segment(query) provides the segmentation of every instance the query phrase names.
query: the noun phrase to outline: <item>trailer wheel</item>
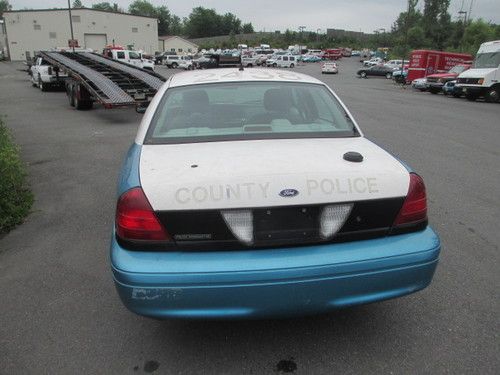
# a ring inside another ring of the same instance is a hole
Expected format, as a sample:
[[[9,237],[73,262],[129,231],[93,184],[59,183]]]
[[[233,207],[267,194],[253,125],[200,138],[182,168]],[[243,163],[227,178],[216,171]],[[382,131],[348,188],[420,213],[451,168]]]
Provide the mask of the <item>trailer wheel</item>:
[[[499,101],[499,93],[497,88],[491,88],[486,92],[485,97],[485,101],[490,103],[494,103]]]

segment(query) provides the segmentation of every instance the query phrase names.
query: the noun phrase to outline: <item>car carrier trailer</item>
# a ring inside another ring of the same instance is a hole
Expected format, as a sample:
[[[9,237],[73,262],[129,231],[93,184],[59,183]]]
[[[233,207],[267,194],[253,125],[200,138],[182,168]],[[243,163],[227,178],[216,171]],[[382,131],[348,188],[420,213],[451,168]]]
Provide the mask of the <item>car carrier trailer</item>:
[[[92,108],[94,102],[100,103],[106,108],[111,108],[133,106],[139,111],[147,106],[166,79],[157,73],[114,60],[92,52],[64,52],[42,51],[38,53],[52,65],[67,73],[68,77],[65,81],[66,91],[71,105],[80,110]]]

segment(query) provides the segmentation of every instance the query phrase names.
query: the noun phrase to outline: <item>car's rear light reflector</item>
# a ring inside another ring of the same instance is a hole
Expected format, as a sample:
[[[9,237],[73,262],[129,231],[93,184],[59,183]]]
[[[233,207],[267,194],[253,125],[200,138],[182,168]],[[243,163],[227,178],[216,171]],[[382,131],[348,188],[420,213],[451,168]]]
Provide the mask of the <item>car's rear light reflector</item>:
[[[253,214],[252,210],[248,209],[239,209],[237,210],[227,210],[221,211],[222,216],[226,224],[230,230],[233,234],[238,240],[246,245],[252,245],[254,240],[253,231]]]
[[[126,240],[166,241],[171,239],[161,224],[155,214],[143,191],[140,187],[136,187],[127,191],[120,196],[117,204],[115,225],[116,223],[116,233],[119,238]]]
[[[353,204],[340,204],[336,205],[328,205],[323,208],[320,215],[320,234],[321,238],[325,239],[329,239],[335,235],[345,222],[349,216],[351,211],[353,207]]]
[[[394,226],[399,226],[409,224],[416,224],[427,220],[427,214],[426,191],[423,179],[418,175],[414,173],[410,173],[410,181],[408,193],[401,209],[394,223]]]

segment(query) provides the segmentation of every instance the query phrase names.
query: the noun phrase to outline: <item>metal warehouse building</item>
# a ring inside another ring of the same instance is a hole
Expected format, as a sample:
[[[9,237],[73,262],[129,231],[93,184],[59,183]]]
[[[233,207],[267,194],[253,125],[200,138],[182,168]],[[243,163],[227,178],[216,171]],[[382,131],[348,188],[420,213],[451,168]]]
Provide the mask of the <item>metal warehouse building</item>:
[[[83,8],[71,9],[74,37],[82,48],[91,48],[99,52],[105,45],[114,43],[118,45],[126,46],[152,54],[158,49],[158,20],[155,18]],[[28,51],[32,57],[35,51],[50,49],[56,47],[67,47],[71,36],[69,17],[68,9],[45,9],[43,10],[24,10],[4,12],[5,27],[8,41],[8,50],[11,60],[24,60]]]

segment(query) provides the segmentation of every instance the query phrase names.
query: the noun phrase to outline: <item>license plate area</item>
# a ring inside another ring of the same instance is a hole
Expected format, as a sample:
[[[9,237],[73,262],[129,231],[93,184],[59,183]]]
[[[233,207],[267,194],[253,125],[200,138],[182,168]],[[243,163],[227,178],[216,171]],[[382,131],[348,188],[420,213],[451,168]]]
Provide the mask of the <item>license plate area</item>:
[[[279,242],[294,243],[307,242],[319,239],[319,226],[320,206],[306,207],[299,207],[285,207],[258,209],[253,210],[254,233],[255,243],[262,243],[270,242],[274,243]]]

